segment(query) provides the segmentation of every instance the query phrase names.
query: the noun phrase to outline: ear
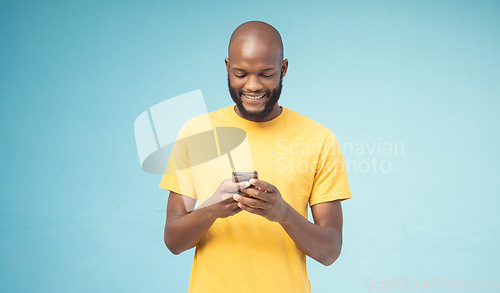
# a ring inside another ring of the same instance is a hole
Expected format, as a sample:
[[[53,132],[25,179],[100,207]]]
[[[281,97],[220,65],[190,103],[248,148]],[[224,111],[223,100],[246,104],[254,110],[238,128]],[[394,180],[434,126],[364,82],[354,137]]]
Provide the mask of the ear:
[[[227,72],[229,73],[230,63],[229,64],[229,59],[227,58],[225,58],[225,63]]]
[[[282,76],[283,77],[286,75],[288,67],[288,60],[286,59],[284,59],[281,64],[281,68]]]

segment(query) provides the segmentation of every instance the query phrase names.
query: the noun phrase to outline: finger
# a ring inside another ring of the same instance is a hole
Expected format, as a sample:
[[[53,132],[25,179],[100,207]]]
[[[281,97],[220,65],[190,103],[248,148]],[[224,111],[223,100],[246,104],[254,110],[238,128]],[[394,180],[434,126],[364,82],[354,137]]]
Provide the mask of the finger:
[[[260,209],[263,209],[265,205],[264,206],[264,202],[258,199],[255,199],[244,196],[238,195],[240,194],[235,194],[233,197],[235,201],[236,201],[245,205]]]
[[[244,204],[242,203],[238,203],[239,208],[242,210],[244,210],[254,214],[262,215],[264,214],[264,210],[257,208],[252,207]]]
[[[250,185],[251,185],[249,181],[244,181],[242,182],[236,183],[237,185],[237,190],[240,191],[247,189]]]
[[[244,181],[236,183],[230,182],[226,183],[226,192],[234,192],[241,191],[249,187],[250,185],[249,181]]]
[[[251,179],[249,183],[267,192],[273,192],[275,188],[275,186],[265,181],[257,179]]]
[[[261,191],[254,188],[248,188],[243,191],[242,191],[239,193],[245,196],[255,197],[256,198],[263,201],[268,201],[269,199],[269,194],[264,192],[265,191]]]
[[[230,210],[241,210],[238,205],[238,202],[231,198],[231,203],[226,204],[226,208]]]
[[[224,195],[223,199],[219,201],[223,204],[224,204],[228,205],[233,203],[236,201],[232,198],[234,197],[230,194],[226,194],[228,195]]]

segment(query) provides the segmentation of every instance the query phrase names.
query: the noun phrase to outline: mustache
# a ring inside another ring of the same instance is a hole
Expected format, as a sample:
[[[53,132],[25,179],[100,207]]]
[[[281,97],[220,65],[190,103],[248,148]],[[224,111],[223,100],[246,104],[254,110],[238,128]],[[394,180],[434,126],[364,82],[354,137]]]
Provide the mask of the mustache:
[[[248,112],[243,105],[241,96],[243,93],[242,89],[238,90],[232,87],[229,74],[227,76],[228,87],[230,95],[237,108],[239,109],[240,113],[243,117],[247,119],[260,118],[266,117],[272,111],[274,107],[277,103],[280,97],[282,89],[282,73],[280,76],[280,80],[276,88],[271,90],[272,89],[266,89],[265,93],[269,99],[266,103],[265,108],[261,111],[256,113],[254,112]]]

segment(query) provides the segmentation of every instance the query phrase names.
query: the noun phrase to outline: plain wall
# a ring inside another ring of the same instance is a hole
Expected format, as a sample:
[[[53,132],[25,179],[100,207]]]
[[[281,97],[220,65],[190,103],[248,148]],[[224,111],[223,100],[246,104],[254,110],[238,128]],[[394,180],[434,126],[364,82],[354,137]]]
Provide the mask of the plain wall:
[[[483,281],[500,281],[499,169],[500,43],[500,1],[279,1],[173,2],[163,1],[1,1],[0,8],[0,152],[1,159],[0,196],[0,292],[186,292],[194,250],[173,256],[162,243],[167,192],[158,187],[161,177],[141,171],[134,139],[133,124],[136,117],[154,104],[189,91],[202,89],[209,112],[230,104],[224,64],[230,34],[242,21],[263,20],[275,26],[282,34],[289,66],[280,103],[331,128],[340,142],[349,170],[349,180],[353,198],[344,202],[344,243],[341,257],[328,268],[308,258],[309,275],[314,292],[369,292],[388,284],[434,284],[435,293],[464,282],[470,287]]]

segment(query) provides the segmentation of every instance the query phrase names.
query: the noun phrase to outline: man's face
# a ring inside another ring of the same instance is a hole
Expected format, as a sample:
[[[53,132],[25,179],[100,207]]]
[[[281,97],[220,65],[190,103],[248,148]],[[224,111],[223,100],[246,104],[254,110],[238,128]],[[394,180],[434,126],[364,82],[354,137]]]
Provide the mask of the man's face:
[[[277,103],[281,93],[282,85],[282,77],[286,74],[287,64],[287,60],[281,61],[279,53],[276,49],[255,43],[238,46],[234,46],[231,50],[230,59],[226,59],[226,66],[228,73],[228,83],[229,91],[233,100],[237,104],[237,109],[241,117],[254,121],[266,121],[275,118],[281,111]]]
[[[253,93],[252,95],[246,94],[243,91],[239,90],[232,86],[230,77],[228,73],[228,86],[231,97],[234,102],[235,102],[242,117],[249,120],[265,120],[265,118],[269,116],[277,104],[278,101],[281,94],[282,86],[282,75],[280,72],[280,79],[277,87],[271,90],[267,89],[258,93]],[[255,95],[260,95],[264,92],[264,97],[262,98],[264,105],[263,109],[259,108],[255,109],[255,106],[261,105],[260,100],[255,100],[248,101],[248,98],[255,99]],[[251,104],[246,107],[245,104]],[[265,97],[269,97],[265,99]],[[249,108],[247,111],[247,107]]]

